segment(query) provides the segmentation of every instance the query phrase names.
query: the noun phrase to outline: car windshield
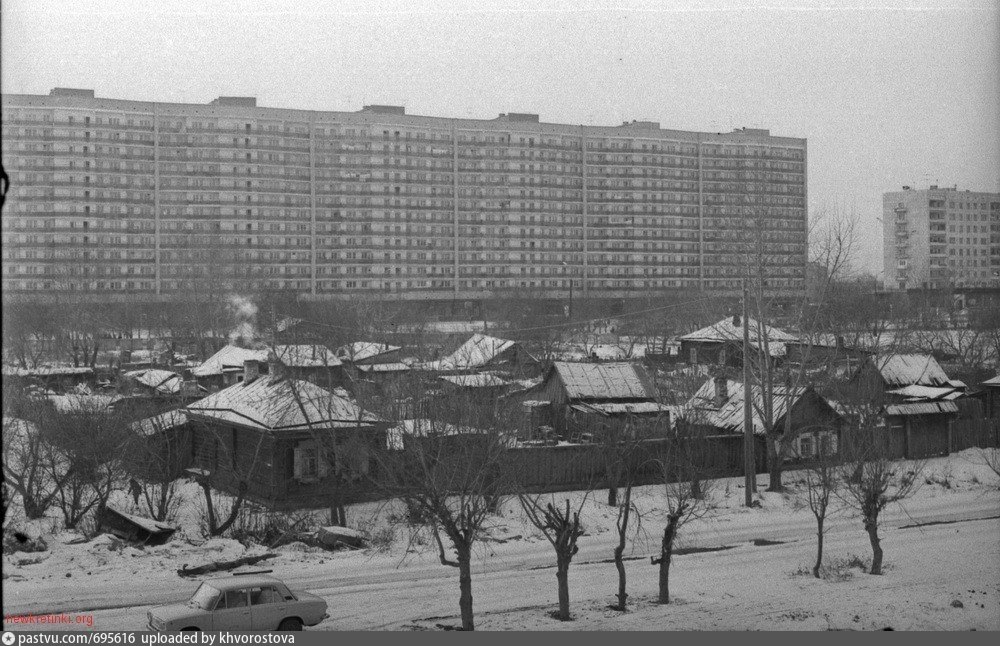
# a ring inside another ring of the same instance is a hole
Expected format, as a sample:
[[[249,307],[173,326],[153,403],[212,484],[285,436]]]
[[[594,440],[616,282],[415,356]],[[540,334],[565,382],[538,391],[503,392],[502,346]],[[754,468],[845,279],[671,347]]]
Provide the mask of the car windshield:
[[[194,606],[205,610],[209,610],[213,607],[216,599],[221,595],[219,590],[206,583],[202,583],[190,599],[188,603]]]

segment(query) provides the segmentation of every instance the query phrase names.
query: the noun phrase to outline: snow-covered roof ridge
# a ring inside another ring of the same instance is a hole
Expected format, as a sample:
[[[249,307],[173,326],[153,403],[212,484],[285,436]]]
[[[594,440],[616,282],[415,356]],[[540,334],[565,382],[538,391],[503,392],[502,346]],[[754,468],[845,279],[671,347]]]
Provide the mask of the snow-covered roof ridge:
[[[184,409],[174,409],[151,417],[142,419],[132,423],[130,427],[133,431],[143,435],[150,435],[181,426],[188,422],[188,417]]]
[[[713,324],[679,337],[680,341],[697,341],[716,342],[743,341],[743,329],[738,317],[728,317]],[[769,343],[776,343],[795,342],[800,341],[798,337],[775,327],[763,325],[764,333]],[[754,319],[747,317],[749,339],[755,343],[759,341],[758,334],[760,323]]]
[[[161,369],[141,369],[124,373],[125,376],[133,379],[139,383],[163,394],[174,394],[180,392],[182,380],[181,376],[175,372]]]
[[[439,360],[420,364],[419,368],[427,370],[449,370],[472,369],[486,366],[498,356],[517,345],[517,342],[477,333],[451,354]]]
[[[358,341],[340,346],[336,351],[336,356],[342,360],[355,362],[364,360],[401,350],[401,346],[396,346],[384,343],[380,343],[367,341]]]
[[[245,360],[267,361],[268,355],[268,350],[259,350],[244,348],[232,345],[226,345],[199,366],[192,369],[192,374],[196,377],[204,377],[221,374],[226,371],[242,370]]]
[[[382,420],[373,414],[363,410],[355,401],[304,380],[278,378],[263,376],[248,382],[241,382],[191,404],[184,410],[187,414],[269,431],[298,430],[313,428],[368,426]]]
[[[873,360],[882,377],[889,386],[903,387],[910,385],[939,386],[947,384],[949,378],[931,354],[890,354],[888,355],[877,355]]]

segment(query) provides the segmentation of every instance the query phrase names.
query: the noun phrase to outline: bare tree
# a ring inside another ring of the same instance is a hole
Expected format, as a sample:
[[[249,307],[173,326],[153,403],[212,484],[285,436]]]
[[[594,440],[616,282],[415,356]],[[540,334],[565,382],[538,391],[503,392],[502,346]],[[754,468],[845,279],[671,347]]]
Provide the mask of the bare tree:
[[[669,441],[666,451],[659,460],[664,484],[664,497],[666,520],[659,555],[651,558],[651,564],[659,566],[659,581],[658,602],[664,604],[670,603],[669,576],[675,542],[682,528],[692,520],[702,517],[711,510],[708,493],[709,483],[704,480],[706,473],[704,466],[704,441],[696,431],[688,429],[686,424],[678,423],[676,434]]]
[[[188,448],[190,438],[177,433],[176,421],[177,411],[169,412],[132,424],[126,468],[130,479],[130,485],[137,502],[141,499],[146,511],[154,520],[169,521],[173,519],[181,502],[178,489],[178,470],[183,464]]]
[[[56,413],[50,417],[47,431],[52,443],[52,450],[47,452],[46,467],[56,485],[57,498],[67,528],[74,528],[90,511],[95,511],[98,519],[113,492],[121,488],[126,480],[125,462],[129,453],[130,445],[126,424],[121,415],[105,409],[99,410],[87,409],[85,404],[75,409]]]
[[[627,607],[627,576],[624,564],[624,554],[630,533],[635,533],[642,524],[642,514],[633,498],[633,491],[648,461],[645,456],[650,444],[637,435],[634,428],[630,425],[608,429],[603,438],[603,449],[607,463],[606,470],[608,481],[608,504],[616,507],[616,532],[617,540],[613,552],[613,558],[618,575],[617,609],[624,612]]]
[[[529,521],[544,534],[556,552],[559,609],[555,616],[562,621],[571,621],[568,572],[573,557],[578,551],[577,540],[584,532],[579,515],[588,498],[589,491],[579,499],[576,506],[571,508],[570,500],[566,498],[564,507],[559,507],[551,495],[547,501],[542,495],[519,494],[519,501]]]
[[[220,450],[220,459],[218,463],[227,465],[225,474],[217,474],[202,470],[195,475],[195,480],[202,491],[204,502],[203,512],[204,533],[208,536],[221,536],[226,534],[237,520],[250,488],[250,480],[254,477],[260,463],[265,445],[266,433],[257,433],[255,442],[249,454],[235,455],[234,450],[220,435],[214,426],[204,425],[203,431],[214,438]],[[226,503],[222,502],[217,489],[216,477],[224,477],[235,484],[235,493],[228,503],[228,510],[224,511]],[[226,517],[221,519],[220,510]]]
[[[878,530],[881,513],[891,504],[900,502],[914,493],[919,486],[919,475],[924,463],[920,461],[892,461],[889,456],[888,439],[878,428],[862,427],[856,430],[848,445],[841,471],[842,484],[838,496],[850,507],[859,513],[870,542],[873,555],[870,574],[881,575],[884,555]]]
[[[392,431],[386,447],[375,454],[377,467],[371,478],[384,497],[402,501],[411,514],[411,520],[428,529],[435,538],[440,563],[459,569],[459,604],[463,630],[474,630],[471,560],[473,547],[483,534],[485,523],[502,504],[510,488],[507,478],[505,456],[510,440],[505,431],[506,413],[496,401],[485,401],[472,395],[455,395],[463,401],[456,402],[458,410],[466,411],[461,422],[446,421],[432,415]],[[422,387],[415,383],[410,385],[409,395],[420,398]],[[447,553],[449,548],[455,551],[453,557]]]
[[[60,485],[69,477],[68,465],[57,473],[49,467],[53,449],[43,436],[42,432],[36,424],[22,419],[3,417],[3,466],[4,482],[16,493],[20,495],[25,514],[28,519],[42,518],[55,500]]]
[[[806,502],[816,521],[817,527],[817,547],[816,560],[812,570],[814,577],[820,578],[820,570],[822,566],[825,530],[825,522],[831,507],[834,496],[839,486],[839,462],[836,448],[822,438],[819,442],[817,454],[810,464],[803,469],[804,473],[805,494]]]

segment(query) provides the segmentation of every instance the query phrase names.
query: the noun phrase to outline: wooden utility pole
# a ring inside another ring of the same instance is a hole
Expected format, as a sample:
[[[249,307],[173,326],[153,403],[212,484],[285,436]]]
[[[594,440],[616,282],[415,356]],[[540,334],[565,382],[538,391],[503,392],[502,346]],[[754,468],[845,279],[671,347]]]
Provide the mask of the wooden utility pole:
[[[744,391],[744,461],[745,483],[745,506],[752,507],[752,493],[756,490],[755,465],[752,414],[751,405],[752,389],[750,380],[749,351],[749,328],[747,315],[748,311],[748,292],[747,281],[744,276],[742,287],[742,315],[741,322],[743,329],[743,351],[742,355]]]

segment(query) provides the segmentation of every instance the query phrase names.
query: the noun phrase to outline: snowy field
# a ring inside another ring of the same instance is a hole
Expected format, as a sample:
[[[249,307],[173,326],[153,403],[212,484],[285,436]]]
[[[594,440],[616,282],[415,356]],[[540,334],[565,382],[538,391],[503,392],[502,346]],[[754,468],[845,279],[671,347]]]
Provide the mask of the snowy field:
[[[618,584],[612,558],[615,512],[605,504],[606,492],[592,492],[582,508],[586,532],[569,573],[574,622],[558,622],[548,615],[556,606],[554,553],[513,501],[491,523],[488,538],[477,545],[473,577],[477,628],[489,630],[832,629],[1000,629],[1000,480],[969,451],[928,462],[921,487],[910,499],[885,511],[882,528],[887,570],[883,576],[870,576],[849,562],[870,558],[870,548],[859,519],[839,508],[828,522],[826,560],[840,573],[836,580],[818,580],[799,572],[810,568],[815,552],[815,520],[794,493],[800,477],[792,471],[784,479],[794,490],[786,495],[763,492],[767,476],[759,476],[761,508],[743,509],[742,478],[718,480],[710,494],[714,510],[683,528],[678,546],[692,552],[677,556],[671,571],[672,604],[656,605],[657,568],[649,564],[663,530],[662,503],[657,486],[643,487],[635,498],[645,517],[626,551],[631,606],[626,614],[608,609]],[[135,548],[104,534],[86,543],[69,544],[78,534],[58,531],[58,522],[15,523],[32,535],[42,535],[51,548],[44,552],[3,554],[3,614],[53,612],[92,614],[94,630],[143,629],[147,606],[184,600],[198,583],[176,575],[177,568],[267,551],[264,546],[245,547],[232,539],[202,539],[197,529],[195,489],[184,487],[191,499],[183,511],[181,535],[165,546]],[[332,616],[315,629],[437,629],[459,625],[457,570],[440,565],[428,539],[399,526],[394,543],[386,549],[330,552],[296,543],[275,549],[281,556],[261,564],[295,588],[306,589],[327,598]],[[371,505],[349,509],[350,524],[369,529],[384,525],[390,508]],[[579,501],[583,493],[555,494]]]

